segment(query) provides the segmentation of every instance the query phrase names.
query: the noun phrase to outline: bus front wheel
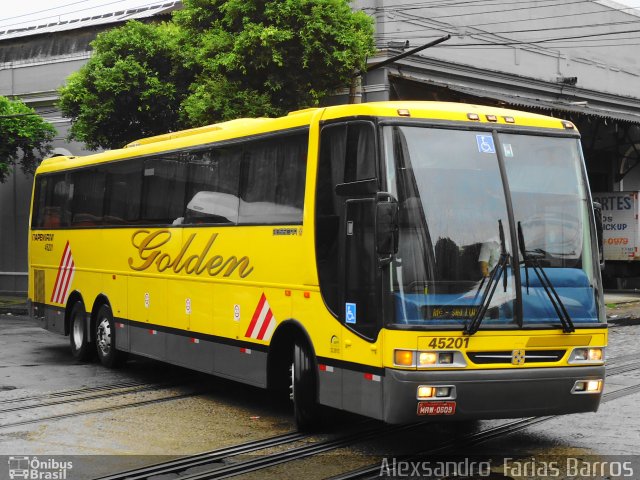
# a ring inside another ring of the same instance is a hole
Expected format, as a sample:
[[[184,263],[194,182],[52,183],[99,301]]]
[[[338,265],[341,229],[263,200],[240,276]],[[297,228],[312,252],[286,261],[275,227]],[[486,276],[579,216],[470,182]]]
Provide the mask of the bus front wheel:
[[[95,340],[98,357],[101,363],[108,368],[114,368],[119,366],[124,360],[124,353],[115,349],[115,326],[110,307],[105,304],[100,307],[97,314],[95,326]]]
[[[309,347],[305,344],[301,343],[296,343],[294,347],[293,358],[293,363],[291,367],[291,396],[294,406],[294,415],[297,427],[301,431],[312,431],[318,429],[321,419],[321,415],[320,406],[317,402],[317,382],[315,370]]]
[[[71,352],[74,358],[81,361],[87,361],[91,359],[93,353],[89,341],[89,333],[87,332],[86,313],[84,305],[81,301],[76,301],[71,309],[70,314],[69,328],[70,346]]]

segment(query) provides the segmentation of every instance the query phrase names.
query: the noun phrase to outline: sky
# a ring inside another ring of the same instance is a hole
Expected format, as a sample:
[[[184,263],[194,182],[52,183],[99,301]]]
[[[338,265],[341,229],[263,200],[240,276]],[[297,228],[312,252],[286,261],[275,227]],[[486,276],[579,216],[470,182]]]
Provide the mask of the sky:
[[[54,21],[90,16],[162,2],[162,0],[0,0],[0,30],[19,28],[24,25],[47,23]],[[619,3],[640,9],[640,0],[614,0]]]

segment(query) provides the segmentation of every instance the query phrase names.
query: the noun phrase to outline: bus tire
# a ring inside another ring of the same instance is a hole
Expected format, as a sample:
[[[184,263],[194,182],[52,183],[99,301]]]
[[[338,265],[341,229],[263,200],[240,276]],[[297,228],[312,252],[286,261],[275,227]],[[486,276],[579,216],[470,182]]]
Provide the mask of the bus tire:
[[[84,305],[81,301],[76,301],[72,306],[69,317],[69,327],[70,349],[73,357],[78,360],[83,361],[87,361],[92,359],[93,353],[89,339],[90,334],[87,330],[86,313]]]
[[[321,422],[321,408],[317,401],[317,381],[315,369],[310,350],[306,343],[296,342],[294,346],[294,351],[291,378],[291,395],[294,406],[294,415],[296,424],[299,431],[312,431],[317,430]]]
[[[115,334],[115,325],[110,307],[106,303],[99,308],[96,316],[95,329],[95,339],[96,349],[100,362],[105,366],[109,368],[116,368],[122,364],[125,358],[124,352],[116,351]]]

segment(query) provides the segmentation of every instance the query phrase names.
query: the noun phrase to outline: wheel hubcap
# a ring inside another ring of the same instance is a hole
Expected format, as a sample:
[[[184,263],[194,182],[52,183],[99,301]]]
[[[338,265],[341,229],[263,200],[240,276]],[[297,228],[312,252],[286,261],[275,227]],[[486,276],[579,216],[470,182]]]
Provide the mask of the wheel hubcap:
[[[74,344],[76,349],[81,349],[84,339],[84,327],[82,319],[76,318],[73,323],[73,338]]]
[[[108,355],[110,351],[111,343],[111,327],[108,318],[102,318],[97,328],[97,343],[99,348],[103,355]]]

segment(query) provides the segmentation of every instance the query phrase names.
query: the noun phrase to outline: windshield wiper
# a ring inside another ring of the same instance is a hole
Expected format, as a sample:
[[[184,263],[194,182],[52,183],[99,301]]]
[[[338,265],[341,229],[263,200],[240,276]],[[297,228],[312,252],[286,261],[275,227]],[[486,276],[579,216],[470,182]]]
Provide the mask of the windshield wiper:
[[[510,254],[506,251],[504,231],[501,220],[498,220],[501,252],[499,260],[496,266],[492,271],[486,286],[484,290],[480,306],[474,317],[468,325],[465,325],[464,334],[473,335],[478,331],[482,321],[488,309],[497,287],[501,276],[503,276],[503,286],[505,293],[507,290],[507,279],[506,268],[510,259]],[[484,277],[480,286],[484,283]]]
[[[517,225],[520,251],[522,256],[524,265],[527,289],[527,294],[529,294],[529,283],[528,266],[532,267],[551,303],[561,323],[565,333],[570,333],[576,331],[571,318],[566,309],[560,297],[538,260],[542,256],[546,253],[540,248],[529,252],[526,248],[521,223],[519,221]]]

